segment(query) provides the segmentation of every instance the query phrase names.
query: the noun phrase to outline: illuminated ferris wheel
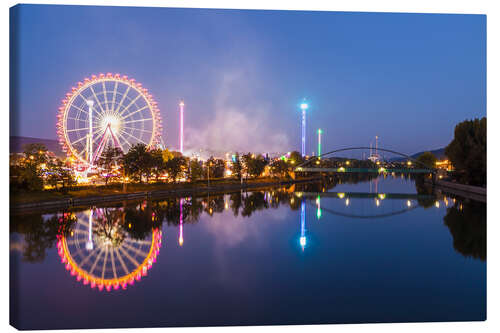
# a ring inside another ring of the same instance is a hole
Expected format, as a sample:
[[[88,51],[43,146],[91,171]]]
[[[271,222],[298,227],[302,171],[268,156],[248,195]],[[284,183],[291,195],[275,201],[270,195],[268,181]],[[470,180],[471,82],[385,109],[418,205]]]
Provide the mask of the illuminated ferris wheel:
[[[67,93],[59,110],[57,126],[59,141],[66,153],[87,165],[94,165],[102,152],[108,144],[120,149],[125,153],[134,145],[140,143],[150,147],[159,143],[162,126],[159,110],[151,94],[136,81],[125,76],[110,73],[97,76],[93,75],[80,82]]]
[[[127,285],[132,285],[146,275],[148,271],[156,261],[161,245],[161,231],[153,229],[150,235],[142,239],[135,239],[130,237],[125,229],[127,227],[125,222],[123,209],[115,208],[96,208],[77,214],[77,222],[71,234],[61,236],[57,244],[58,252],[68,271],[84,284],[100,290],[104,289],[108,290],[121,288],[126,289]]]

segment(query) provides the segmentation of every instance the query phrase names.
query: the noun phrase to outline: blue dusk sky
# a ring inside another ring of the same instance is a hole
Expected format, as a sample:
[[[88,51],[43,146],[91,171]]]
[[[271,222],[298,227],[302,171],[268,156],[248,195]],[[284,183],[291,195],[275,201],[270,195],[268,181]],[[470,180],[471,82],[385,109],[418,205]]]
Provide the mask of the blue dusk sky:
[[[22,5],[11,8],[13,57],[12,84],[11,116],[19,121],[11,121],[11,135],[56,139],[56,115],[62,99],[72,86],[93,74],[112,72],[127,75],[142,83],[153,95],[159,106],[164,123],[163,138],[168,147],[178,148],[178,101],[185,99],[185,145],[188,150],[210,147],[219,150],[256,151],[281,151],[300,150],[300,102],[305,96],[310,104],[307,117],[307,153],[316,150],[316,130],[323,128],[323,150],[364,145],[368,146],[378,134],[380,146],[408,153],[444,147],[452,140],[455,125],[462,120],[486,116],[486,15],[463,15],[231,10],[74,6]]]

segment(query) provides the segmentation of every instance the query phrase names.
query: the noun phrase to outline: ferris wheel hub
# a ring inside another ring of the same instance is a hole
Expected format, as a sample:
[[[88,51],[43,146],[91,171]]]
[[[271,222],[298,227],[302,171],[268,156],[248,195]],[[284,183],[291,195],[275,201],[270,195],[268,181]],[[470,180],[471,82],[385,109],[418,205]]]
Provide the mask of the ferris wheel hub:
[[[110,114],[107,114],[102,118],[101,123],[101,127],[105,128],[109,125],[110,128],[113,133],[119,133],[121,127],[121,123],[122,123],[121,119],[114,115]]]

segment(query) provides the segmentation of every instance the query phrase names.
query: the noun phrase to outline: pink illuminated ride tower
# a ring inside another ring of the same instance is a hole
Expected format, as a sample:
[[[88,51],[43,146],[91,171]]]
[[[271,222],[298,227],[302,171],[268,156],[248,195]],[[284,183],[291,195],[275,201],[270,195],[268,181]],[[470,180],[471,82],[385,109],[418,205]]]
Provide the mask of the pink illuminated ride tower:
[[[184,105],[185,105],[183,100],[181,100],[179,104],[180,110],[180,130],[179,134],[180,148],[180,153],[183,154],[183,146],[184,132],[183,127],[184,129]]]

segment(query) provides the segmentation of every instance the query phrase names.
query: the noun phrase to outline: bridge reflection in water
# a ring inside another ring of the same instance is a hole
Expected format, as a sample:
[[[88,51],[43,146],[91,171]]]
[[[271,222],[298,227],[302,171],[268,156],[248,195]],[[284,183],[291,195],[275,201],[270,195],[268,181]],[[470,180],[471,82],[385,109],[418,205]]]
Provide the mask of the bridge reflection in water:
[[[432,202],[435,208],[440,208],[440,199],[447,208],[449,204],[449,200],[445,195],[438,196],[434,194],[398,193],[383,193],[361,192],[304,192],[298,191],[293,193],[301,202],[300,227],[300,245],[303,251],[307,244],[306,229],[306,205],[316,208],[316,216],[318,221],[323,216],[323,212],[352,219],[380,219],[403,214],[422,207],[421,202],[425,203],[425,207],[429,207]],[[373,205],[377,208],[381,208],[382,201],[392,201],[396,203],[389,211],[384,211],[374,214],[355,214],[348,212],[353,210],[351,204],[357,201],[373,201],[370,211],[377,211],[377,209],[373,209]],[[345,211],[331,209],[321,206],[321,199],[327,199],[340,200],[344,202]],[[455,204],[455,199],[451,199]]]

